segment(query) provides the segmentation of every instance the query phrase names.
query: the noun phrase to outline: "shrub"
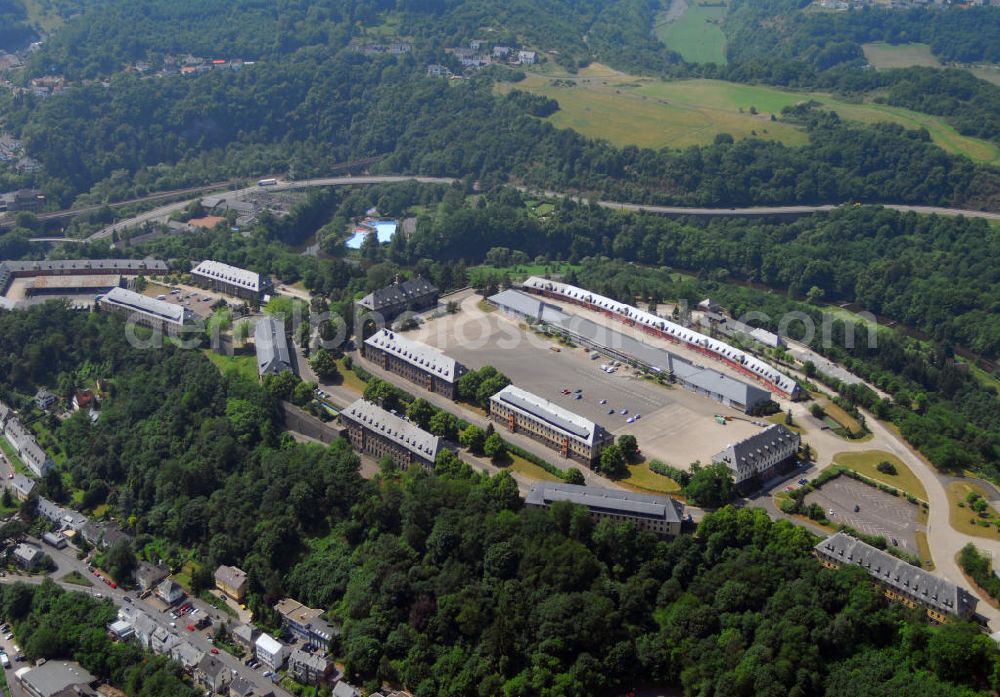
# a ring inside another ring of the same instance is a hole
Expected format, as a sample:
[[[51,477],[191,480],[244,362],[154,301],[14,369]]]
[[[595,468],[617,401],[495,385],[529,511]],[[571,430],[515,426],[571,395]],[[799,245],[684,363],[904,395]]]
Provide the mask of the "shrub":
[[[878,472],[889,475],[895,475],[898,473],[896,468],[891,462],[885,461],[877,463],[876,468]]]

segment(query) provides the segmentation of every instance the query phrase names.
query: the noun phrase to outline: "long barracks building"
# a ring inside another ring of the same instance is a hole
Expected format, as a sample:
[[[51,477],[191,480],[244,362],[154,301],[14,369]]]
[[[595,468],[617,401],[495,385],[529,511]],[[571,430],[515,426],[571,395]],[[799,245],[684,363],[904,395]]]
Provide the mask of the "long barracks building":
[[[407,338],[387,329],[381,329],[366,340],[362,346],[362,356],[384,369],[399,375],[429,391],[438,393],[454,400],[457,394],[457,381],[466,371],[464,366],[436,349],[427,345]]]
[[[407,467],[414,462],[431,468],[441,447],[439,438],[421,429],[414,424],[367,401],[360,399],[350,405],[339,414],[347,430],[349,440],[355,449],[378,458],[388,454],[398,467]]]
[[[142,325],[158,329],[177,328],[195,323],[194,313],[186,307],[165,302],[122,288],[115,287],[97,298],[96,305],[99,310],[115,312],[123,315],[129,320]]]
[[[256,303],[260,300],[262,294],[268,290],[271,284],[268,278],[258,273],[213,260],[205,260],[198,264],[191,272],[192,279],[198,283],[215,290]]]
[[[561,407],[556,404],[510,384],[490,398],[490,419],[504,426],[510,431],[524,434],[559,452],[563,457],[576,460],[593,468],[597,463],[604,448],[613,441],[613,436],[601,426]]]
[[[566,501],[586,507],[594,518],[603,518],[618,522],[629,521],[637,527],[665,537],[676,537],[681,531],[683,506],[670,498],[632,492],[553,482],[539,482],[533,485],[525,499],[526,507],[546,508],[558,501]]]
[[[895,557],[843,532],[839,532],[823,540],[815,546],[815,552],[821,563],[828,568],[837,568],[846,564],[858,566],[864,569],[881,588],[888,599],[899,602],[911,608],[923,607],[932,620],[943,623],[955,619],[972,619],[979,600],[965,589]]]
[[[522,284],[525,290],[559,300],[572,303],[599,312],[631,326],[637,326],[652,335],[683,345],[711,358],[724,362],[741,373],[760,382],[770,390],[784,397],[795,399],[801,397],[801,389],[794,379],[782,373],[763,361],[741,350],[715,339],[672,322],[656,315],[574,286],[538,277],[531,277]]]

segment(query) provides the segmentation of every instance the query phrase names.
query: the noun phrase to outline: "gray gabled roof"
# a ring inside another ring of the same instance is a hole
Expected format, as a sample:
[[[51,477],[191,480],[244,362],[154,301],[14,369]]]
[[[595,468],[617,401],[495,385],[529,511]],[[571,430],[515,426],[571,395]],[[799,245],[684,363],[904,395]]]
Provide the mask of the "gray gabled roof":
[[[258,375],[275,374],[291,369],[291,358],[283,321],[271,316],[267,315],[256,322],[254,333]]]
[[[424,459],[434,461],[440,449],[440,439],[398,416],[391,413],[372,403],[359,399],[347,407],[342,413],[345,418],[359,423],[365,428],[392,441]]]
[[[714,462],[723,462],[734,469],[753,466],[759,459],[768,459],[767,456],[776,453],[792,454],[798,449],[800,437],[781,424],[774,424],[765,429],[729,446],[712,457]]]
[[[454,359],[449,357],[437,349],[422,343],[407,338],[396,332],[385,329],[381,329],[366,340],[365,344],[389,353],[406,362],[420,369],[430,373],[442,380],[451,383],[455,381],[461,372],[462,366]]]
[[[974,611],[979,600],[964,588],[899,559],[843,532],[839,532],[823,540],[814,547],[818,554],[839,564],[850,564],[864,568],[872,578],[893,589],[913,597],[943,613],[969,617]]]
[[[615,513],[654,520],[677,523],[681,522],[681,512],[678,505],[670,498],[626,491],[554,482],[538,482],[532,486],[525,500],[527,504],[547,505],[557,501],[566,501],[584,506],[598,512]]]
[[[491,401],[500,403],[548,425],[568,436],[589,446],[602,439],[605,432],[601,426],[550,401],[513,385],[509,385],[491,397]]]
[[[387,307],[403,304],[423,298],[429,295],[438,293],[438,289],[421,277],[417,276],[413,279],[378,289],[361,299],[358,304],[370,310],[377,311]]]

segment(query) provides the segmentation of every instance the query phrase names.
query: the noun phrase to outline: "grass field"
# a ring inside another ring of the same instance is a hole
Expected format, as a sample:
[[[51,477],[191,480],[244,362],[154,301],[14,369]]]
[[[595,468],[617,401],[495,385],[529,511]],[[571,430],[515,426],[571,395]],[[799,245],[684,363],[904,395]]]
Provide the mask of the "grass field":
[[[839,406],[826,398],[819,397],[817,400],[823,408],[829,418],[841,427],[853,434],[860,434],[863,430],[861,424],[852,416]]]
[[[861,45],[865,56],[871,65],[878,69],[903,68],[916,66],[939,67],[941,64],[931,52],[929,45],[922,43],[890,44],[882,42],[875,42]]]
[[[336,361],[338,369],[342,378],[341,385],[358,393],[363,393],[366,387],[366,383],[352,370],[346,369],[342,358]]]
[[[1000,65],[992,65],[975,65],[967,68],[972,74],[979,78],[1000,86]]]
[[[551,481],[562,481],[561,479],[535,464],[516,454],[509,454],[511,462],[507,469],[513,472],[519,473],[532,480]]]
[[[558,101],[561,109],[547,119],[555,126],[573,129],[586,136],[603,139],[620,146],[631,145],[655,148],[680,148],[711,143],[717,134],[725,132],[737,138],[756,137],[775,140],[791,145],[804,145],[808,140],[806,133],[795,124],[769,120],[771,114],[780,115],[781,108],[812,99],[846,119],[863,123],[894,122],[911,129],[926,128],[936,144],[948,152],[965,155],[976,161],[993,163],[1000,162],[1000,148],[986,141],[961,135],[942,119],[901,108],[871,103],[849,103],[821,93],[795,92],[768,87],[699,79],[670,81],[621,75],[600,75],[600,70],[593,73],[562,77],[532,73],[519,83],[498,83],[497,90],[504,92],[516,89],[547,96]]]
[[[893,454],[884,451],[874,450],[869,450],[858,452],[843,452],[833,455],[833,463],[852,469],[871,479],[884,483],[923,501],[927,501],[927,495],[926,490],[922,483],[909,467]],[[897,475],[891,475],[880,472],[876,469],[877,464],[883,461],[888,461],[896,467]]]
[[[256,381],[258,377],[255,356],[252,354],[233,356],[221,355],[210,349],[204,349],[203,352],[206,356],[219,370],[225,374],[229,369],[234,369],[241,375],[251,380]]]
[[[643,462],[638,464],[628,465],[629,476],[619,481],[621,484],[632,487],[638,490],[663,494],[672,494],[679,493],[681,488],[679,484],[670,478],[651,471],[647,462]]]
[[[1000,539],[1000,532],[994,523],[997,519],[997,512],[991,507],[987,507],[986,517],[982,517],[971,509],[965,504],[967,495],[971,492],[977,493],[988,501],[990,496],[982,488],[972,483],[960,481],[955,481],[947,484],[946,491],[949,502],[949,518],[951,526],[961,533],[994,539]]]
[[[86,587],[92,587],[93,583],[79,572],[74,570],[69,572],[60,579],[61,582]]]
[[[728,9],[726,3],[719,1],[707,5],[705,0],[690,0],[682,14],[675,19],[665,21],[672,13],[668,10],[661,15],[664,19],[657,21],[654,30],[655,35],[669,49],[679,53],[687,62],[726,64],[725,50],[726,42],[720,25]],[[669,0],[663,4],[670,5]]]

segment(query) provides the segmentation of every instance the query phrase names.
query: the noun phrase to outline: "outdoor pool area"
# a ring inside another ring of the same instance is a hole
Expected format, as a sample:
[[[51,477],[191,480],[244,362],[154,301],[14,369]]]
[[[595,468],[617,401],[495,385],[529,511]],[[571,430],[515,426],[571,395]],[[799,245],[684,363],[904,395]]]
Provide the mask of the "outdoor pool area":
[[[380,220],[376,221],[367,221],[361,224],[346,241],[345,244],[349,249],[360,249],[366,237],[374,231],[379,243],[386,243],[390,241],[396,232],[398,225],[397,221],[393,220]]]

